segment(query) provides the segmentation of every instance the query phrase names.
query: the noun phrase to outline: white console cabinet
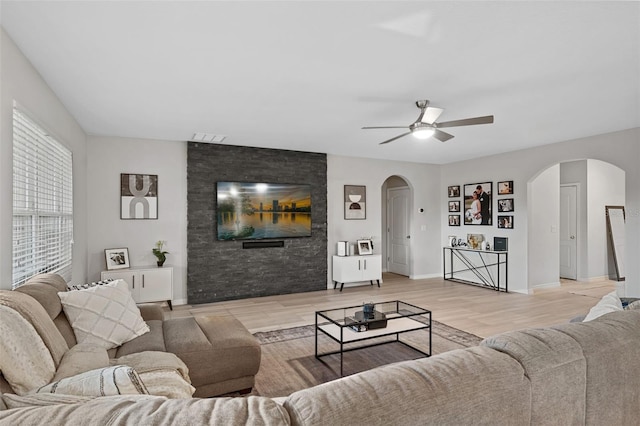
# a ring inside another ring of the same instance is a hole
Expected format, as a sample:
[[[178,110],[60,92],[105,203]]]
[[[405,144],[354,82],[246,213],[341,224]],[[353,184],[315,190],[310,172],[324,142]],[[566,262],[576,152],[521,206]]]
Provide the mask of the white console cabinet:
[[[382,277],[382,259],[381,255],[365,255],[361,256],[333,256],[332,278],[334,282],[334,290],[339,282],[341,284],[340,291],[342,291],[345,283],[367,281],[372,285],[374,280],[376,280],[379,288]]]
[[[135,267],[121,270],[101,271],[101,280],[112,279],[122,279],[128,283],[133,298],[136,303],[141,303],[163,301],[167,301],[170,309],[172,309],[173,286],[173,268],[169,267]]]

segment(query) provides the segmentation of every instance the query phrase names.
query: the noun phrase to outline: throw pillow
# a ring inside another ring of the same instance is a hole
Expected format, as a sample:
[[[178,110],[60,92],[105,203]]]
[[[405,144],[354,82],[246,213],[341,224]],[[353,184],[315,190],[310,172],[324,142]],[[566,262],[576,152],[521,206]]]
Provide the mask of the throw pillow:
[[[627,310],[640,310],[640,300],[638,300],[628,304],[625,308]]]
[[[132,339],[148,332],[150,329],[141,316],[140,311],[136,305],[124,280],[116,280],[108,284],[81,290],[58,293],[65,313],[73,329],[78,343],[92,343],[109,349],[114,348]]]
[[[599,317],[607,313],[618,311],[622,311],[623,309],[620,299],[617,295],[616,290],[604,296],[594,307],[591,308],[591,309],[583,321],[583,322],[587,322]]]
[[[38,389],[35,393],[61,394],[66,395],[91,396],[95,397],[131,394],[148,394],[146,387],[135,370],[131,367],[119,365],[100,369],[93,370],[57,381],[51,383]]]

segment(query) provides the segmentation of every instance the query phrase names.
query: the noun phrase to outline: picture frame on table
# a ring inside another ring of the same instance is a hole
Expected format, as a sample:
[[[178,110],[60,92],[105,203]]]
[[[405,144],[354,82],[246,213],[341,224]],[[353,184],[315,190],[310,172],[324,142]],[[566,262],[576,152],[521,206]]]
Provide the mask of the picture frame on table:
[[[467,234],[467,246],[472,249],[479,250],[483,248],[484,246],[485,237],[484,234]]]
[[[125,269],[130,267],[128,248],[111,248],[109,249],[105,249],[105,257],[107,270]]]
[[[371,240],[357,240],[357,247],[358,255],[369,255],[373,254],[373,250]]]

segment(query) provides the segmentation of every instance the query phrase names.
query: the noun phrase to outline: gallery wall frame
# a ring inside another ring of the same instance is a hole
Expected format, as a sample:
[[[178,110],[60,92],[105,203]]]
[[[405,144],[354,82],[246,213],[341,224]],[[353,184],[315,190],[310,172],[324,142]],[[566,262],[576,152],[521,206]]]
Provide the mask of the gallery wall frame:
[[[498,183],[498,195],[512,195],[514,192],[513,185],[513,181],[501,181],[499,182]]]
[[[449,201],[448,208],[449,210],[447,211],[452,212],[460,212],[460,201]]]
[[[358,185],[344,185],[344,220],[362,220],[366,219],[366,186]]]
[[[505,198],[503,199],[498,199],[498,212],[513,212],[514,210],[514,199],[512,198]]]
[[[158,175],[123,173],[120,176],[120,218],[123,220],[153,220],[158,219]]]
[[[107,270],[125,269],[130,267],[129,256],[128,248],[112,248],[108,249],[105,249],[105,257]]]
[[[460,215],[448,215],[448,220],[449,226],[460,226]]]
[[[497,217],[498,223],[498,228],[503,229],[513,229],[514,227],[514,219],[512,215],[500,215]]]
[[[492,200],[493,182],[489,181],[469,184],[465,184],[463,193],[464,199],[464,225],[484,225],[488,226],[492,225]],[[476,198],[473,197],[475,192]]]
[[[452,186],[448,186],[448,190],[447,190],[449,199],[450,198],[456,198],[460,196],[460,186],[458,185],[454,185]]]

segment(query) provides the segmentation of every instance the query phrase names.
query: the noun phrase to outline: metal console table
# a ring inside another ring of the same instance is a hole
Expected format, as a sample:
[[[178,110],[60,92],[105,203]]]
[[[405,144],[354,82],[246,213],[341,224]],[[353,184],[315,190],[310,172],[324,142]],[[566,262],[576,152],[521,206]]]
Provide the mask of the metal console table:
[[[444,280],[449,280],[483,287],[498,291],[508,292],[508,253],[505,251],[487,251],[458,247],[443,247],[443,275]]]

